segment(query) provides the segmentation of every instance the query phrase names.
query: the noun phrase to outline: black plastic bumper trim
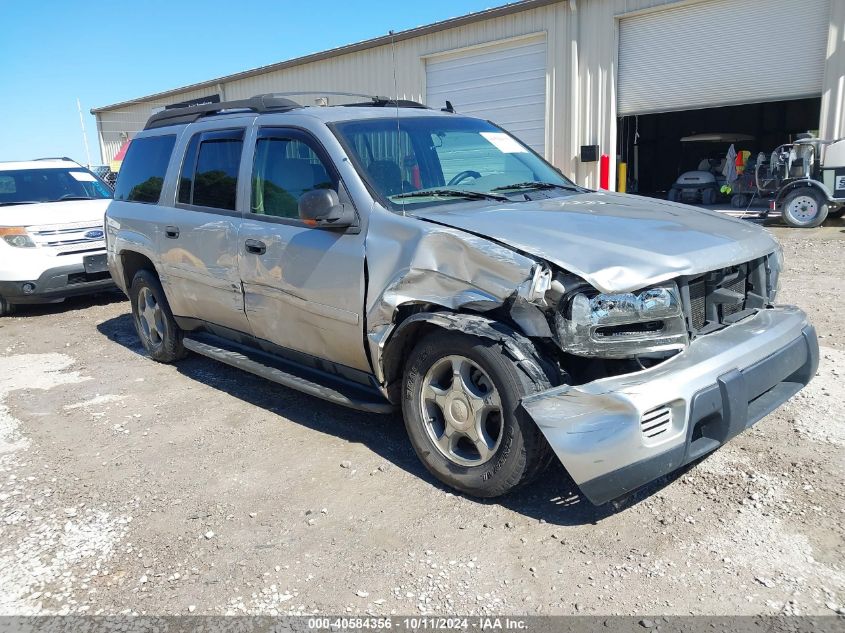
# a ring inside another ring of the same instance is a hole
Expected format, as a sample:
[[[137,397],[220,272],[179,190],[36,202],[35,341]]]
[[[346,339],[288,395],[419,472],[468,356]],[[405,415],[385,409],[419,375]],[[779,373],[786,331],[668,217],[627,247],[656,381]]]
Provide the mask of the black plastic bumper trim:
[[[77,274],[86,275],[84,264],[80,263],[48,269],[41,274],[38,279],[15,281],[0,281],[0,295],[13,304],[28,304],[47,303],[74,296],[89,294],[114,287],[114,283],[111,277],[89,281],[68,284],[68,276]],[[29,294],[23,293],[22,286],[27,283],[35,284],[35,292]]]

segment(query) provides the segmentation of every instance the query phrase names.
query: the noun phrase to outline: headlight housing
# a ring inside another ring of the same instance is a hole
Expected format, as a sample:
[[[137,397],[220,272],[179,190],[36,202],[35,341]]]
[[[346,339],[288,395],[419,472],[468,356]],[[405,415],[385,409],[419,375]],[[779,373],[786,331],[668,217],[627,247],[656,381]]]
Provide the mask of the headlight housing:
[[[766,257],[766,287],[769,303],[774,303],[780,288],[780,275],[784,266],[784,257],[782,248],[779,244],[775,251]]]
[[[674,351],[684,349],[689,342],[687,329],[677,285],[670,283],[630,293],[610,294],[580,292],[563,301],[555,320],[559,344],[562,350],[577,355],[604,358],[629,358],[648,353]]]
[[[5,242],[11,246],[21,248],[32,248],[36,246],[24,227],[0,227],[0,234]]]

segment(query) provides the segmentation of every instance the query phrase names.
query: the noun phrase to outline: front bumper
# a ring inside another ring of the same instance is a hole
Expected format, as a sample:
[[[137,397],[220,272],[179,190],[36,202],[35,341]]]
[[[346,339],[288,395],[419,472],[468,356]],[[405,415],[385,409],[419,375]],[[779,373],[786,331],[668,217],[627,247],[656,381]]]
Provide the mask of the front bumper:
[[[47,269],[37,279],[16,281],[0,281],[0,295],[13,304],[26,304],[47,303],[60,301],[68,297],[95,293],[114,287],[114,283],[108,271],[91,273],[86,272],[84,264],[80,263]],[[31,284],[35,287],[33,292],[25,292],[25,284]]]
[[[640,372],[602,379],[579,386],[562,386],[524,398],[521,405],[536,422],[557,455],[585,496],[597,505],[626,494],[709,453],[768,414],[806,385],[815,374],[818,366],[818,345],[815,332],[802,311],[790,305],[766,310],[722,330],[696,339],[685,351],[657,366]]]

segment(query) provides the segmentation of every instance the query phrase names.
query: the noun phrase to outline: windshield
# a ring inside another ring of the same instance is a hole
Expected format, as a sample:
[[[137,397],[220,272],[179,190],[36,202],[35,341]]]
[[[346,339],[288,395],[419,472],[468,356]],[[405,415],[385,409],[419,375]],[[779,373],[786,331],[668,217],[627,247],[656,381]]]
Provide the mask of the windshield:
[[[563,195],[578,188],[521,142],[489,122],[472,118],[431,116],[364,120],[336,123],[334,128],[363,177],[389,208],[399,210],[477,200],[515,201],[525,199],[526,192],[542,192],[542,196]]]
[[[81,168],[49,168],[0,171],[0,206],[45,202],[57,202],[67,200],[94,199],[107,199],[112,197],[111,189],[87,170]]]

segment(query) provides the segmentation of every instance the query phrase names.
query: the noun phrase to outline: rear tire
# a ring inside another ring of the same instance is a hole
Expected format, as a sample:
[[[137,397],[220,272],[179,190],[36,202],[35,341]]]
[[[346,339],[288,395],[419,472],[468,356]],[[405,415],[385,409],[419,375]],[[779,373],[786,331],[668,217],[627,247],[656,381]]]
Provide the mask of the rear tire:
[[[9,316],[14,312],[15,306],[7,301],[4,297],[0,296],[0,317]]]
[[[789,192],[782,201],[782,218],[787,225],[794,228],[812,228],[820,226],[825,220],[829,212],[829,204],[822,194],[816,189],[808,187],[800,187]]]
[[[550,385],[536,385],[503,351],[499,344],[462,333],[437,331],[422,340],[411,353],[405,366],[402,402],[405,425],[414,450],[428,471],[443,483],[469,495],[486,498],[503,495],[532,480],[548,465],[552,454],[549,446],[536,424],[518,407],[522,396]]]
[[[174,319],[158,277],[150,271],[144,269],[137,272],[131,284],[129,294],[135,327],[142,344],[152,359],[164,363],[169,363],[182,358],[187,354],[182,343],[183,334]]]

